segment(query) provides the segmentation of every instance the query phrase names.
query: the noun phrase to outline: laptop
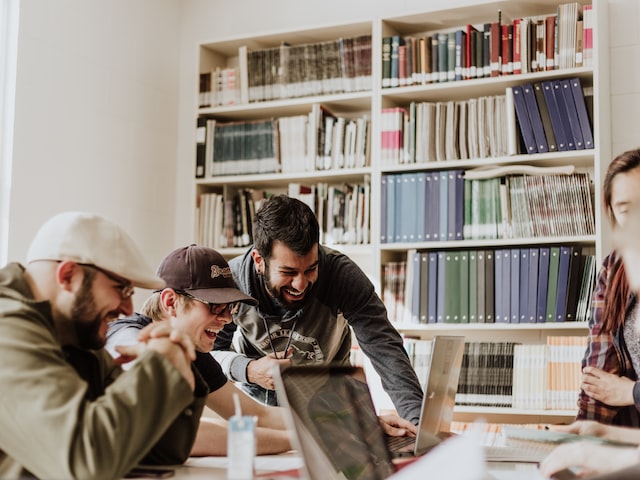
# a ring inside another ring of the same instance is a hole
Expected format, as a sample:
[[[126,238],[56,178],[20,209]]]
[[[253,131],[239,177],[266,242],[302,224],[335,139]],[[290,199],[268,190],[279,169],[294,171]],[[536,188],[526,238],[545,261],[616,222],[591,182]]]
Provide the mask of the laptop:
[[[295,447],[301,452],[317,452],[304,460],[313,464],[307,473],[309,478],[315,479],[311,471],[323,472],[319,478],[329,478],[326,472],[335,471],[345,474],[335,478],[380,479],[386,478],[396,471],[392,459],[397,453],[391,450],[386,438],[406,438],[402,437],[387,437],[380,426],[363,369],[359,367],[339,366],[301,366],[288,367],[274,372],[279,402],[290,411],[290,428],[296,432],[299,444]],[[415,438],[409,438],[412,444],[399,447],[399,452],[421,455],[442,441],[443,434],[449,434],[464,347],[464,337],[437,336],[434,340],[429,378],[426,383],[418,432]]]
[[[420,456],[451,435],[451,425],[463,356],[465,340],[464,336],[434,336],[427,375],[423,383],[423,389],[424,393],[418,429],[416,437],[388,437],[389,449],[394,456]]]

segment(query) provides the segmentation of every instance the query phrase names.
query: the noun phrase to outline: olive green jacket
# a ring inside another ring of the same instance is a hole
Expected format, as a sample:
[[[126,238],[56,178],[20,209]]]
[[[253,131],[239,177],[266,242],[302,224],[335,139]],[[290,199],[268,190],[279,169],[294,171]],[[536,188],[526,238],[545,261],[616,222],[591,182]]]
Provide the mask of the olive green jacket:
[[[49,302],[35,302],[20,265],[14,263],[0,269],[0,478],[19,478],[30,474],[40,478],[61,478],[104,479],[120,478],[138,463],[179,464],[187,458],[192,446],[208,389],[196,375],[196,393],[192,392],[187,382],[166,358],[148,349],[128,372],[124,372],[104,349],[92,351],[61,347],[55,334]]]

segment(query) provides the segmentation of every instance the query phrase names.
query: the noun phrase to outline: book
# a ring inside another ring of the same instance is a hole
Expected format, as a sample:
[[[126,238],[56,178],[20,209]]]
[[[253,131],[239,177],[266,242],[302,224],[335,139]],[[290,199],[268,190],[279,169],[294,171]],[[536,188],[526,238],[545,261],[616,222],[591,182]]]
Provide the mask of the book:
[[[205,174],[206,158],[207,122],[207,117],[198,117],[196,127],[196,161],[195,178],[204,178]]]
[[[589,149],[594,148],[594,144],[591,123],[589,115],[587,111],[584,94],[580,79],[577,76],[569,80],[572,92],[580,126],[584,142],[584,148]]]
[[[545,100],[543,88],[541,82],[534,82],[533,87],[544,131],[544,135],[547,141],[548,149],[551,152],[559,151],[557,146],[552,124],[546,100]]]
[[[578,245],[571,247],[571,258],[569,268],[569,278],[567,284],[566,313],[566,321],[575,321],[580,290],[580,283],[582,275],[583,265],[582,248]]]
[[[476,283],[477,287],[477,313],[476,315],[478,323],[485,323],[486,303],[486,297],[485,288],[486,282],[485,277],[486,273],[485,260],[485,250],[476,250],[477,272],[477,279]]]
[[[536,323],[537,319],[536,311],[537,305],[537,296],[539,280],[539,248],[530,246],[529,251],[528,284],[526,305],[527,303],[526,316],[525,321],[520,323]]]
[[[546,312],[545,316],[546,322],[553,322],[555,317],[558,282],[558,277],[560,257],[560,246],[552,246],[549,250],[549,258],[548,281]]]
[[[390,80],[389,85],[391,87],[399,87],[399,49],[401,44],[404,44],[403,38],[399,35],[391,35],[390,52],[390,72],[389,76]]]
[[[543,92],[553,131],[557,146],[557,151],[565,151],[569,149],[567,138],[567,135],[564,130],[564,125],[556,99],[552,81],[543,81],[541,83]]]
[[[427,323],[431,324],[436,323],[437,319],[438,290],[439,280],[438,265],[439,253],[431,251],[427,253],[429,266],[428,269],[428,279],[426,296],[427,304]]]
[[[551,81],[553,93],[555,98],[559,116],[567,144],[567,150],[576,150],[577,148],[573,130],[569,119],[569,115],[560,80]],[[557,138],[557,131],[556,136]]]
[[[560,83],[560,88],[567,112],[571,131],[575,142],[576,149],[580,150],[585,148],[584,140],[573,93],[571,83],[569,79],[563,79],[563,80],[556,81]]]
[[[528,323],[528,304],[530,287],[529,282],[529,275],[530,259],[529,261],[530,248],[524,247],[519,249],[519,290],[518,297],[519,301],[518,308],[518,323]]]
[[[526,148],[526,152],[529,154],[537,153],[538,149],[527,107],[522,86],[517,85],[512,87],[514,106],[521,134]]]
[[[542,323],[546,322],[546,316],[547,298],[549,278],[550,247],[540,247],[539,252],[538,281],[536,299],[536,323]]]
[[[485,323],[494,323],[495,321],[494,315],[495,309],[495,300],[494,296],[495,286],[495,267],[494,254],[493,250],[486,250],[484,259],[485,271],[484,285],[485,289]]]
[[[526,107],[529,117],[538,153],[544,153],[549,151],[549,149],[543,125],[534,90],[532,84],[528,83],[522,84],[523,95],[525,99]]]
[[[521,263],[520,256],[520,249],[516,248],[512,248],[509,252],[510,256],[510,281],[508,289],[510,298],[510,312],[509,323],[520,323],[520,303],[521,299],[520,294],[520,278],[521,280],[520,267]]]
[[[470,323],[470,277],[471,273],[470,264],[470,251],[464,250],[459,252],[459,296],[458,305],[459,303],[458,317],[457,321],[460,323]]]
[[[418,293],[419,315],[419,323],[424,324],[428,324],[428,303],[429,281],[429,252],[418,252],[420,259],[420,288]]]
[[[562,245],[560,248],[557,285],[556,302],[555,306],[554,321],[559,322],[566,322],[568,285],[569,281],[569,270],[572,257],[571,246]]]
[[[500,75],[502,69],[501,60],[502,62],[501,47],[501,27],[500,22],[491,22],[489,29],[490,45],[489,49],[490,59],[490,72],[489,76],[495,77]]]
[[[478,323],[478,250],[470,250],[468,253],[469,264],[468,271],[468,323]]]

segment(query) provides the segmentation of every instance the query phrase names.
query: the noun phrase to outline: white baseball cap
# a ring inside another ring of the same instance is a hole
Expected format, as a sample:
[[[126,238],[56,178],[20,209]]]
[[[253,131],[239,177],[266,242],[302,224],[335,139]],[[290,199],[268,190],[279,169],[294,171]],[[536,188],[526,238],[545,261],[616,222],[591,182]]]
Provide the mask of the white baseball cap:
[[[97,214],[72,211],[74,212],[64,212],[54,216],[42,225],[32,241],[27,254],[26,263],[41,260],[63,261],[67,260],[83,264],[90,264],[110,272],[131,282],[134,286],[150,289],[164,288],[165,283],[146,262],[141,252],[127,233],[113,222]]]

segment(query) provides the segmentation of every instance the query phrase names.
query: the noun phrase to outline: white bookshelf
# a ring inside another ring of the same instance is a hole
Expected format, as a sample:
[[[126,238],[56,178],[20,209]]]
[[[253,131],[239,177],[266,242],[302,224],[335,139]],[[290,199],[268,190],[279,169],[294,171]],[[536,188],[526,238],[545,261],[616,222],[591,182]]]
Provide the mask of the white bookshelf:
[[[253,36],[203,42],[198,46],[200,73],[238,64],[239,48],[262,49],[275,47],[284,42],[294,45],[367,35],[372,37],[372,85],[371,90],[197,109],[193,117],[204,116],[221,121],[248,120],[307,114],[317,102],[337,114],[352,118],[366,114],[370,121],[370,155],[368,164],[361,168],[319,171],[291,174],[274,173],[225,176],[193,179],[195,196],[208,191],[222,193],[226,199],[237,189],[245,187],[267,189],[274,193],[286,192],[289,182],[309,183],[324,182],[331,184],[369,182],[371,186],[370,224],[372,241],[366,245],[339,245],[335,246],[354,258],[381,292],[383,263],[404,259],[409,249],[434,250],[573,244],[586,246],[595,250],[597,266],[610,248],[609,234],[601,213],[601,189],[602,177],[610,158],[609,106],[608,25],[607,1],[579,2],[593,5],[594,23],[594,66],[505,76],[382,89],[381,78],[382,71],[381,50],[382,38],[394,34],[405,35],[448,30],[471,23],[476,25],[495,20],[499,9],[505,19],[553,14],[560,1],[543,0],[535,2],[515,0],[486,3],[474,6],[432,11],[426,5],[424,10],[396,17],[392,15],[343,24],[315,25],[290,31],[257,33]],[[380,187],[382,175],[395,172],[459,168],[466,169],[486,165],[520,164],[542,166],[573,165],[590,173],[593,189],[596,234],[592,236],[410,243],[380,243],[381,209]],[[390,166],[383,166],[381,160],[381,108],[397,106],[406,107],[412,101],[460,100],[504,93],[506,87],[531,82],[578,76],[584,86],[593,87],[593,128],[595,149],[587,150]],[[517,341],[523,343],[544,343],[549,335],[586,335],[588,330],[585,323],[558,324],[492,324],[430,325],[396,324],[400,332],[427,339],[439,334],[461,334],[471,341]],[[526,423],[530,420],[555,422],[566,421],[576,414],[572,411],[526,411],[513,409],[478,407],[456,407],[456,419],[467,420],[480,417],[490,420]],[[229,259],[245,251],[245,247],[222,249]]]

